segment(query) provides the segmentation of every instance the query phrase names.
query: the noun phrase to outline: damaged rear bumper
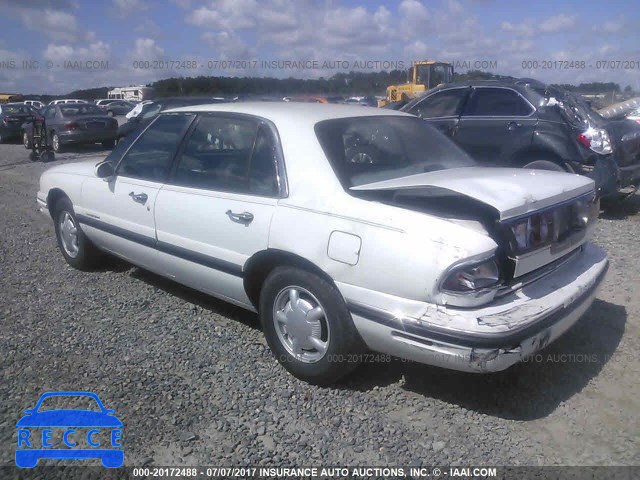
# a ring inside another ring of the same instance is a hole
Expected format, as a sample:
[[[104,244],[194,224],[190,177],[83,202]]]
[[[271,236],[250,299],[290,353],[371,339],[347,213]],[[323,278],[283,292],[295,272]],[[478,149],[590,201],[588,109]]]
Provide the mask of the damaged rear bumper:
[[[409,301],[344,285],[337,285],[345,296],[357,329],[365,342],[371,349],[414,361],[456,370],[472,372],[491,372],[503,370],[545,347],[560,336],[576,323],[592,303],[608,269],[608,261],[605,251],[588,243],[579,253],[561,267],[536,281],[498,299],[487,306],[471,309],[454,308]]]

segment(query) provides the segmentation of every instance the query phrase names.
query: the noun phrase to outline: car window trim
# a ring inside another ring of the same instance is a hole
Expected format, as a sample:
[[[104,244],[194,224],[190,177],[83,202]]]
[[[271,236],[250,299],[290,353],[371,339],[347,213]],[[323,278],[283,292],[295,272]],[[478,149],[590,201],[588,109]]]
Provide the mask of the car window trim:
[[[163,180],[165,181],[160,182],[152,180],[137,178],[119,174],[119,168],[124,158],[130,150],[139,140],[142,135],[162,116],[159,114],[143,129],[120,157],[114,168],[114,176],[116,177],[120,176],[126,178],[145,181],[162,185],[167,183],[169,176]],[[193,117],[190,123],[185,130],[185,132],[180,140],[171,160],[169,175],[170,175],[176,160],[176,156],[182,147],[186,134],[190,129],[197,116],[190,112],[176,112],[174,113],[168,113],[164,115],[192,115]]]
[[[536,107],[525,97],[519,92],[515,89],[510,87],[505,86],[485,85],[480,85],[476,86],[473,86],[470,94],[468,98],[470,100],[477,89],[485,89],[490,88],[495,89],[510,90],[514,92],[530,106],[532,110],[529,115],[464,115],[464,108],[461,113],[460,118],[469,118],[492,119],[499,119],[520,118],[518,119],[530,118],[535,115],[537,111]]]
[[[244,195],[265,198],[274,198],[278,199],[287,198],[289,194],[284,157],[281,141],[276,127],[272,122],[262,117],[254,115],[234,112],[230,112],[213,111],[211,112],[194,112],[197,117],[185,134],[174,159],[172,167],[168,178],[165,184],[185,188],[215,192]],[[240,192],[233,190],[205,188],[184,185],[174,182],[174,178],[177,167],[179,156],[183,153],[186,141],[192,134],[197,125],[203,117],[211,117],[248,120],[254,121],[257,125],[256,133],[251,150],[251,155],[249,159],[249,171],[250,171],[257,135],[261,126],[267,127],[270,131],[276,144],[277,155],[276,164],[276,178],[278,185],[278,193],[274,195],[263,195],[248,191],[244,192]]]

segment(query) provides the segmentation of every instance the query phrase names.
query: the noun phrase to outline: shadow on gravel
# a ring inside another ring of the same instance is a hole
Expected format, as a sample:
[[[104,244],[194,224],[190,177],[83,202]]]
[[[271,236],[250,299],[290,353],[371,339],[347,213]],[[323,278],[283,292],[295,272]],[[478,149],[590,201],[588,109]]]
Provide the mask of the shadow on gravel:
[[[130,275],[134,278],[142,281],[156,288],[161,289],[169,294],[180,298],[183,300],[193,304],[195,309],[199,307],[226,318],[232,321],[237,321],[245,325],[255,329],[261,330],[259,319],[257,315],[245,309],[215,298],[145,270],[134,267]]]
[[[624,220],[631,216],[637,215],[640,210],[640,195],[636,194],[624,200],[607,204],[601,204],[604,210],[599,217],[603,219],[614,220]]]
[[[528,421],[547,416],[555,410],[558,405],[582,390],[593,377],[597,376],[607,362],[611,360],[624,333],[627,314],[624,307],[597,299],[590,309],[573,328],[537,355],[503,372],[482,375],[458,372],[397,360],[387,363],[369,363],[364,365],[339,388],[353,390],[367,391],[376,386],[383,386],[395,383],[404,378],[403,389],[458,405],[466,409],[502,418]]]
[[[130,270],[136,268],[135,266],[117,257],[110,255],[105,255],[103,259],[102,257],[98,266],[94,267],[93,271],[98,272],[108,272],[122,273]]]

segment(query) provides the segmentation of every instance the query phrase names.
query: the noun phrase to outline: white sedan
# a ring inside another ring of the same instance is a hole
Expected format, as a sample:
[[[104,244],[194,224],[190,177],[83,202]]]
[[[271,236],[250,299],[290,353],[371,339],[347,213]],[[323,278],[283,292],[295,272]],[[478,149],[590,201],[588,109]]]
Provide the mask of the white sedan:
[[[94,266],[104,251],[188,286],[259,313],[269,347],[284,367],[295,376],[315,384],[330,384],[352,371],[372,351],[462,371],[489,372],[505,369],[549,344],[573,325],[591,304],[608,267],[606,252],[587,242],[599,212],[592,180],[578,175],[546,171],[478,167],[453,143],[418,118],[398,112],[341,105],[262,102],[192,106],[163,112],[142,131],[123,140],[101,164],[91,160],[52,167],[41,176],[37,202],[53,220],[60,250],[69,264],[82,270]]]

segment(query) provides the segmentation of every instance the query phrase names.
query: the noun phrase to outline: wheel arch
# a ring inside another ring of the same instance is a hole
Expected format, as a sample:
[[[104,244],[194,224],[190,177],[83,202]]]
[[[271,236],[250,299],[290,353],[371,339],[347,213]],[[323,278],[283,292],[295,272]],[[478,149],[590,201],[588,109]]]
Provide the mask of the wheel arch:
[[[55,207],[60,200],[64,198],[69,198],[67,194],[63,190],[59,188],[52,188],[47,195],[47,207],[53,220],[54,213],[55,211]]]
[[[573,169],[569,163],[563,159],[556,153],[550,150],[542,148],[533,148],[517,152],[517,153],[512,156],[511,162],[511,166],[521,168],[528,163],[537,160],[543,160],[550,161],[559,165],[569,172],[573,173]]]
[[[244,274],[244,280],[243,280],[245,291],[253,306],[259,311],[259,304],[260,292],[265,281],[269,274],[276,268],[282,266],[287,266],[296,267],[314,273],[326,281],[335,286],[333,279],[323,270],[317,265],[301,256],[282,250],[269,248],[256,253],[248,259],[243,268]]]

